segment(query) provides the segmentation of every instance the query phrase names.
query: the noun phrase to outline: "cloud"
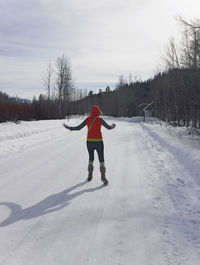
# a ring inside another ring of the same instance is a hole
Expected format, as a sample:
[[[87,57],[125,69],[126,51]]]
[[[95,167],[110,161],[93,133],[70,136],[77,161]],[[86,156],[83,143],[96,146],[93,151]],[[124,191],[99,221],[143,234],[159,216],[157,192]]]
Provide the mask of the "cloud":
[[[173,18],[180,14],[189,18],[198,16],[199,1],[173,0],[164,1],[156,0],[104,0],[98,1],[87,0],[0,0],[0,91],[6,86],[9,89],[29,87],[33,90],[40,88],[42,93],[41,75],[50,60],[53,62],[64,53],[70,58],[73,72],[77,87],[89,85],[101,88],[103,84],[117,82],[118,76],[122,74],[126,77],[131,73],[143,78],[150,77],[159,63],[162,52],[170,37],[177,36],[180,29]]]

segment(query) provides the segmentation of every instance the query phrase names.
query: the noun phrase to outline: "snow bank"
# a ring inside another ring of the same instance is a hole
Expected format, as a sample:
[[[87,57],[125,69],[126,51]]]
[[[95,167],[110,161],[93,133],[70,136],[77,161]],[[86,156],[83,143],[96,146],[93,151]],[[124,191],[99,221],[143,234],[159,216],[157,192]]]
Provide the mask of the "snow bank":
[[[129,117],[128,121],[134,123],[139,123],[144,122],[144,117],[142,116],[134,116],[130,118]],[[150,123],[160,123],[160,120],[155,117],[146,117],[145,120],[145,122]]]
[[[49,120],[47,121],[22,121],[18,124],[10,122],[2,123],[0,125],[0,155],[4,155],[10,152],[17,151],[21,150],[34,145],[40,143],[50,140],[53,138],[58,137],[64,132],[61,130],[63,121],[59,120]]]
[[[165,123],[160,123],[160,125],[157,123],[150,124],[146,123],[140,124],[146,133],[147,137],[151,137],[162,149],[162,150],[166,150],[183,166],[183,170],[193,177],[197,184],[200,185],[200,177],[199,179],[200,173],[200,141],[194,139],[188,133],[187,128],[183,127],[175,127],[168,125]]]
[[[2,123],[0,125],[0,141],[9,140],[13,139],[18,138],[26,137],[35,134],[37,134],[48,131],[52,131],[56,129],[61,122],[59,121],[30,121],[22,121],[19,123],[14,123],[10,122]]]
[[[139,123],[144,122],[144,117],[142,116],[134,116],[130,118],[126,117],[115,117],[107,116],[103,116],[104,119],[107,120],[123,121],[133,123]],[[150,123],[159,123],[161,122],[158,118],[154,117],[147,117],[145,121],[145,122]]]

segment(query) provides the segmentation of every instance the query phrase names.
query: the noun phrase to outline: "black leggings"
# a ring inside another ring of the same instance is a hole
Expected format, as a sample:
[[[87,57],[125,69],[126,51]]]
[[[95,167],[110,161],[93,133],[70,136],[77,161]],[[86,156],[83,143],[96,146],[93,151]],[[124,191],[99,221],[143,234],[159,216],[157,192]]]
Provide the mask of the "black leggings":
[[[104,148],[103,141],[97,142],[93,142],[87,141],[87,147],[89,155],[89,161],[94,161],[94,150],[96,150],[98,155],[99,160],[100,164],[102,162],[104,162]]]

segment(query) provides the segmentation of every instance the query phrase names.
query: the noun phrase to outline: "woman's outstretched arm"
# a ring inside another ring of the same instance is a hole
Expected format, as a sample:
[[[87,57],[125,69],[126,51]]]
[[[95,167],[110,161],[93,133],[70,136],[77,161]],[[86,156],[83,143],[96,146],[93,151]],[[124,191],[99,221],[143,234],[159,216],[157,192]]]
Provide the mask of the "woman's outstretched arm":
[[[111,129],[115,128],[117,126],[113,123],[112,125],[107,124],[102,118],[100,118],[101,120],[101,124],[106,128],[110,130]]]
[[[86,120],[88,119],[85,119],[82,123],[77,126],[72,127],[65,124],[62,125],[67,129],[71,130],[71,131],[75,130],[79,130],[86,126],[87,124]]]

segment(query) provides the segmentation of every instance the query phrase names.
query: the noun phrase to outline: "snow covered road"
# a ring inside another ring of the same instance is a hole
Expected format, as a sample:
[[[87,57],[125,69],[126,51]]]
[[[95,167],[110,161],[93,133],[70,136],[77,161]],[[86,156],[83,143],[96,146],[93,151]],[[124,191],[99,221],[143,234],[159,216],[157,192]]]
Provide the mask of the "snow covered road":
[[[103,186],[101,182],[98,162],[96,155],[94,178],[90,183],[86,182],[88,157],[86,147],[86,130],[72,132],[65,130],[62,126],[62,121],[47,121],[23,123],[18,125],[10,124],[0,125],[0,265],[122,265],[198,265],[200,258],[200,185],[199,175],[200,169],[200,147],[198,142],[192,143],[168,134],[165,127],[161,127],[157,124],[149,124],[129,122],[126,118],[113,120],[109,118],[108,123],[116,122],[117,128],[110,131],[102,129],[104,139],[108,186]],[[82,118],[73,118],[69,124],[78,124]]]

